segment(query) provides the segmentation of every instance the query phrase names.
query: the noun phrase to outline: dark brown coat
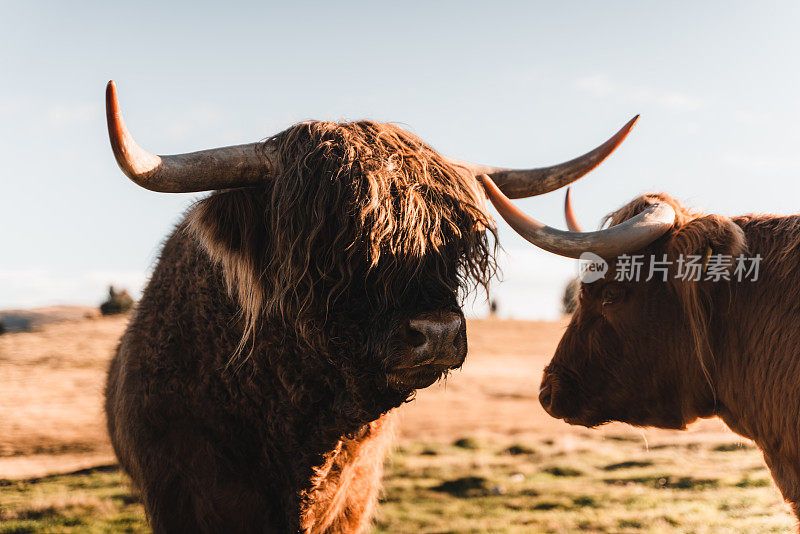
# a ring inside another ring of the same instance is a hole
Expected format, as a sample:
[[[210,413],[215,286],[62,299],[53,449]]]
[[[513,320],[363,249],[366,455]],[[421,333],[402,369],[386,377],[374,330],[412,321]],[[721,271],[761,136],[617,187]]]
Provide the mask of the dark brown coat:
[[[367,528],[376,500],[384,455],[391,440],[391,410],[462,363],[466,350],[465,326],[455,337],[457,360],[416,362],[408,319],[423,314],[460,313],[458,292],[473,283],[484,284],[492,273],[492,253],[485,229],[488,224],[472,179],[451,166],[418,139],[397,127],[367,122],[341,124],[312,122],[298,125],[269,140],[280,157],[265,187],[216,192],[194,206],[169,239],[110,367],[107,389],[108,427],[116,453],[142,495],[148,516],[156,532],[356,532]]]

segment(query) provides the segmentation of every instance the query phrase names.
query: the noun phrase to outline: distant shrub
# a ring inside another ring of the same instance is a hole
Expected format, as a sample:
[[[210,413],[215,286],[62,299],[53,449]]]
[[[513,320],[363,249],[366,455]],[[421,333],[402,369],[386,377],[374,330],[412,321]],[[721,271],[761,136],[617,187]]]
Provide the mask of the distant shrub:
[[[566,286],[562,298],[562,312],[565,314],[572,314],[576,309],[578,301],[578,291],[580,287],[580,280],[577,278],[573,278]]]
[[[4,334],[6,332],[6,328],[2,321],[0,321],[0,335]]]
[[[104,315],[111,315],[124,313],[130,310],[134,304],[134,300],[130,296],[126,290],[118,291],[112,286],[110,286],[107,300],[100,305],[100,312]]]

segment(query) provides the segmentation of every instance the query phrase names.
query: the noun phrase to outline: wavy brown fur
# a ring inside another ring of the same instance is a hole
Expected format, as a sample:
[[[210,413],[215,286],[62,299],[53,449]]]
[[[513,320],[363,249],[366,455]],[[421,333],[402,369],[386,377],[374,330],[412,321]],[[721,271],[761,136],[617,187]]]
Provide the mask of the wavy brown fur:
[[[800,346],[800,298],[796,278],[800,272],[800,216],[750,215],[730,218],[686,209],[664,193],[641,196],[609,217],[612,225],[628,219],[652,202],[669,202],[679,215],[672,230],[640,253],[677,259],[679,254],[704,255],[710,249],[711,254],[762,256],[757,281],[675,281],[670,275],[670,282],[624,282],[604,281],[582,285],[579,306],[544,376],[542,401],[549,413],[576,425],[595,426],[611,420],[667,428],[683,428],[699,417],[719,416],[732,430],[755,441],[762,450],[777,486],[800,518],[800,360],[796,347]]]
[[[494,228],[484,209],[483,196],[471,174],[453,166],[417,137],[394,125],[369,122],[339,123],[314,121],[302,123],[279,134],[265,142],[279,158],[271,162],[276,176],[266,193],[270,247],[255,235],[258,229],[248,227],[235,251],[217,241],[207,226],[217,224],[217,202],[252,203],[251,197],[229,198],[237,192],[220,192],[198,205],[189,218],[191,230],[225,268],[228,281],[243,307],[247,334],[252,334],[256,320],[263,312],[296,328],[311,343],[319,327],[319,309],[327,309],[346,294],[354,280],[369,279],[372,299],[383,308],[397,305],[399,295],[395,290],[399,281],[412,279],[446,243],[457,248],[446,253],[458,256],[457,285],[466,291],[475,286],[486,287],[495,271],[493,232],[475,232],[476,228]],[[441,284],[453,284],[453,272],[436,272]],[[249,213],[249,207],[235,206],[236,212]]]
[[[367,528],[377,495],[383,458],[391,437],[390,411],[459,363],[421,371],[406,331],[410,318],[446,313],[462,318],[456,340],[462,359],[466,351],[466,334],[458,296],[473,285],[485,285],[494,271],[492,237],[474,179],[446,162],[419,139],[395,126],[365,122],[351,123],[305,122],[266,141],[280,154],[264,187],[216,192],[197,203],[167,242],[111,366],[107,389],[108,426],[119,460],[140,490],[148,516],[156,532],[356,532]],[[237,351],[246,356],[229,365]]]

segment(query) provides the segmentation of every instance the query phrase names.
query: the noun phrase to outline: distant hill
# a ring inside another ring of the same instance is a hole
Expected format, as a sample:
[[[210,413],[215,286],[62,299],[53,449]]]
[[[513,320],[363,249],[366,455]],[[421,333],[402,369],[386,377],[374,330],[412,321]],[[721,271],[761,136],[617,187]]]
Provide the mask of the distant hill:
[[[46,325],[60,322],[81,320],[86,318],[99,316],[99,311],[97,307],[85,306],[52,306],[23,310],[0,310],[0,320],[3,324],[7,332],[16,332],[37,330]]]

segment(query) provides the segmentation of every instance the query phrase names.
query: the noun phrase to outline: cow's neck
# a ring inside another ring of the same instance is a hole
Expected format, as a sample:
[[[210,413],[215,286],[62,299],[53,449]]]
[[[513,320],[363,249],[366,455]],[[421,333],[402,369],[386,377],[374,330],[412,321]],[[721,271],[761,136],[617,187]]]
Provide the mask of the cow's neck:
[[[347,401],[355,412],[342,412],[341,399],[329,398],[313,409],[294,412],[302,419],[293,426],[299,432],[292,441],[304,443],[305,449],[299,445],[291,445],[290,449],[308,451],[303,457],[296,457],[295,481],[298,498],[298,513],[301,532],[358,532],[363,530],[372,515],[380,485],[384,459],[391,445],[393,436],[391,413],[381,414],[394,407],[375,398],[370,408],[358,409],[355,400]]]
[[[792,503],[796,514],[800,511],[800,301],[797,290],[797,278],[800,274],[800,253],[797,249],[797,232],[778,231],[781,224],[798,223],[797,218],[777,218],[766,221],[737,220],[746,232],[751,257],[759,253],[762,258],[757,282],[733,282],[730,286],[730,302],[724,305],[725,311],[715,309],[716,317],[712,319],[716,365],[716,388],[719,399],[719,416],[736,432],[751,439],[763,450],[765,459],[777,484],[786,499]]]
[[[302,532],[343,531],[360,531],[370,516],[379,490],[384,457],[392,441],[391,410],[404,402],[408,395],[386,390],[386,385],[377,383],[367,373],[359,383],[347,383],[356,374],[344,373],[328,363],[335,356],[325,357],[298,348],[295,354],[287,356],[287,349],[284,344],[280,358],[268,359],[261,364],[253,363],[254,389],[250,392],[257,409],[282,421],[281,425],[266,425],[270,435],[265,436],[265,442],[280,449],[281,464],[272,466],[273,471],[286,473],[281,478],[292,485],[291,492],[298,497],[286,519]],[[261,404],[273,406],[269,410],[262,408]]]
[[[290,435],[275,436],[289,445],[293,442],[302,442],[302,449],[318,455],[326,455],[339,447],[341,441],[368,433],[371,424],[393,409],[401,405],[409,397],[409,392],[400,392],[389,389],[376,373],[364,372],[360,379],[353,379],[359,374],[351,370],[344,371],[328,362],[337,360],[337,355],[320,355],[311,351],[305,352],[300,349],[296,355],[271,361],[267,367],[261,370],[265,381],[271,384],[270,395],[278,398],[267,399],[282,408],[287,424],[283,426]]]

